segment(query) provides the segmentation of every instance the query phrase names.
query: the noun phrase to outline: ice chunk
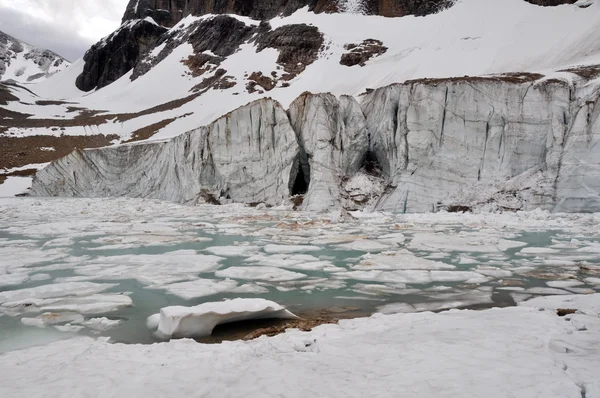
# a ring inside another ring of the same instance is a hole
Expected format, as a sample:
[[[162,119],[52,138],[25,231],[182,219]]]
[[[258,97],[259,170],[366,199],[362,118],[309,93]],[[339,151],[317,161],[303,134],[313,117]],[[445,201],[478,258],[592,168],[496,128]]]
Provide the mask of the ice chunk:
[[[600,293],[595,294],[577,295],[546,296],[534,298],[523,303],[519,303],[520,306],[534,307],[554,310],[560,308],[566,308],[577,309],[583,312],[592,314],[596,316],[600,313]]]
[[[265,319],[269,318],[292,319],[298,318],[282,306],[272,301],[261,299],[239,299],[227,300],[229,301],[204,303],[194,307],[175,306],[162,308],[157,328],[159,336],[167,338],[198,337],[210,336],[214,327],[220,324],[253,319]],[[157,318],[155,314],[146,322],[150,326],[155,326]]]
[[[276,282],[279,281],[286,281],[305,278],[305,274],[290,271],[274,267],[258,266],[248,266],[244,267],[232,267],[215,272],[216,277],[253,280],[263,280]]]
[[[13,301],[29,299],[43,299],[68,296],[85,296],[101,292],[118,285],[116,284],[84,282],[68,282],[66,283],[59,283],[46,285],[30,288],[15,290],[0,292],[0,303],[4,303],[8,301]]]
[[[461,232],[457,234],[437,233],[416,233],[409,246],[414,249],[418,250],[433,251],[443,250],[450,251],[480,253],[488,253],[501,252],[511,248],[520,247],[526,245],[526,243],[498,238],[498,233],[481,231],[477,232]]]
[[[53,325],[70,322],[81,323],[84,319],[82,315],[75,313],[66,313],[46,312],[34,318],[25,317],[20,320],[25,325],[29,326],[44,327],[48,325]]]
[[[17,274],[0,274],[0,287],[13,286],[19,285],[25,282],[29,279],[29,277],[27,273],[19,273]]]
[[[397,251],[380,253],[375,255],[367,254],[362,256],[362,261],[357,265],[352,268],[357,269],[423,269],[427,270],[438,269],[455,269],[454,265],[448,264],[419,257],[407,250],[403,249]]]
[[[3,303],[0,310],[10,315],[16,315],[27,312],[32,313],[44,311],[59,312],[63,311],[70,312],[75,312],[83,314],[100,314],[117,310],[132,305],[131,298],[123,294],[95,294],[90,296],[80,297],[68,297],[44,299],[26,299],[18,301],[8,302]]]
[[[578,280],[558,280],[556,281],[547,281],[546,283],[549,287],[556,288],[565,288],[579,286],[583,284],[584,283]]]
[[[258,246],[242,245],[233,245],[229,246],[212,246],[203,250],[218,256],[229,257],[243,257],[250,256],[258,250]]]
[[[368,252],[375,251],[381,251],[386,250],[395,245],[396,244],[384,244],[380,242],[372,240],[364,239],[360,239],[355,241],[339,245],[336,247],[347,250],[352,250]]]
[[[317,246],[307,245],[281,245],[269,244],[264,247],[264,252],[271,254],[277,254],[305,252],[319,251],[321,248]]]
[[[91,329],[98,331],[104,331],[114,327],[121,323],[121,320],[112,320],[105,317],[101,317],[99,318],[92,318],[88,320],[80,323],[83,325]]]
[[[163,288],[168,292],[188,300],[190,299],[208,296],[219,293],[230,291],[234,289],[238,286],[237,282],[230,279],[221,280],[207,279],[198,279],[196,280],[176,283],[164,286]]]

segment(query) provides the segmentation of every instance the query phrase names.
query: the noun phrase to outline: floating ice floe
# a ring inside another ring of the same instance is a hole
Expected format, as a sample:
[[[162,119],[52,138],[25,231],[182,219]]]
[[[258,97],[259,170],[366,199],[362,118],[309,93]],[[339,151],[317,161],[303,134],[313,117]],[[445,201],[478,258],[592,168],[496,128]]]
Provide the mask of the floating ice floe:
[[[34,318],[24,317],[20,321],[25,325],[30,326],[41,327],[45,327],[49,325],[54,325],[73,322],[76,323],[81,323],[84,319],[82,315],[75,313],[66,313],[46,312]]]
[[[305,278],[305,274],[290,271],[275,267],[259,266],[246,266],[242,267],[232,267],[215,272],[216,277],[251,280],[262,280],[275,282],[282,281],[286,281]]]
[[[378,311],[385,314],[404,313],[430,311],[437,311],[455,308],[462,308],[476,305],[489,304],[493,302],[491,297],[492,293],[486,289],[463,292],[452,292],[432,295],[430,301],[411,304],[407,303],[392,303],[378,307]]]
[[[225,259],[220,256],[199,254],[192,250],[179,250],[162,254],[150,255],[134,255],[104,256],[96,258],[76,267],[75,272],[79,275],[87,276],[97,279],[112,280],[135,279],[145,285],[160,285],[189,280],[197,279],[198,273],[214,271],[220,267],[220,262]]]
[[[321,250],[321,247],[309,245],[281,245],[269,244],[264,247],[264,251],[269,254],[297,253],[317,251]]]
[[[454,265],[448,264],[419,257],[405,249],[396,251],[384,252],[377,254],[366,254],[361,257],[361,262],[352,268],[357,269],[396,269],[417,270],[422,269],[426,270],[443,269],[455,269]]]
[[[257,246],[243,245],[232,245],[228,246],[215,246],[204,249],[205,251],[218,256],[229,257],[246,257],[251,255],[257,252],[259,248]]]
[[[99,318],[93,318],[86,320],[88,321],[81,322],[81,326],[82,325],[96,331],[104,331],[114,327],[121,323],[121,320],[112,320],[105,317],[101,317]]]
[[[274,318],[283,319],[296,319],[297,317],[282,306],[272,301],[261,299],[242,299],[238,298],[232,300],[206,303],[193,307],[174,306],[162,308],[158,317],[154,315],[149,318],[147,324],[152,330],[156,325],[157,333],[160,337],[167,338],[203,337],[211,335],[213,328],[220,324],[246,320]]]
[[[172,294],[189,300],[190,299],[203,297],[234,290],[239,285],[236,281],[229,279],[222,280],[216,279],[199,279],[195,280],[171,284],[159,287]]]
[[[416,233],[410,243],[409,247],[416,250],[433,251],[449,251],[479,253],[486,253],[501,252],[513,248],[522,247],[527,243],[499,238],[497,237],[500,232],[495,231],[495,235],[491,232],[485,232],[461,232],[452,234],[446,233]]]
[[[396,245],[394,244],[385,244],[378,241],[366,239],[360,239],[355,241],[343,244],[336,246],[341,249],[348,250],[353,250],[366,252],[387,250]]]
[[[17,301],[31,299],[45,299],[69,296],[84,296],[102,292],[118,285],[116,284],[85,282],[69,282],[67,283],[60,283],[44,285],[36,287],[0,292],[0,304],[12,301]]]

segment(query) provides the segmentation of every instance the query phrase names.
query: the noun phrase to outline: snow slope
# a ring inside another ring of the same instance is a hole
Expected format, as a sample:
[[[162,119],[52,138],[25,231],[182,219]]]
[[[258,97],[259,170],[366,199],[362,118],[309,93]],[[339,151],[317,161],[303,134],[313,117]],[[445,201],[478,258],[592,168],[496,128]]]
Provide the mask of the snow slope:
[[[600,63],[600,24],[600,1],[595,0],[585,9],[576,4],[553,7],[539,7],[521,0],[459,0],[456,5],[438,14],[422,17],[388,18],[355,14],[314,14],[303,9],[288,17],[270,20],[271,28],[304,23],[318,27],[324,36],[324,45],[317,60],[283,88],[281,80],[272,91],[250,93],[245,89],[250,73],[261,71],[266,77],[282,68],[276,63],[278,50],[268,49],[258,52],[252,43],[244,44],[221,64],[237,85],[225,90],[212,89],[197,98],[174,109],[149,114],[123,122],[113,120],[98,126],[98,133],[112,133],[116,130],[126,139],[133,130],[170,118],[182,116],[161,129],[152,139],[165,139],[209,123],[221,115],[260,97],[272,97],[286,107],[302,92],[331,92],[336,95],[347,94],[357,96],[369,88],[375,88],[409,79],[488,74],[508,72],[538,72],[554,76],[556,71],[570,66]],[[135,81],[127,74],[111,85],[85,95],[66,82],[73,81],[82,66],[80,61],[70,69],[40,84],[26,86],[42,97],[67,99],[89,109],[98,109],[113,113],[136,112],[190,95],[190,90],[213,72],[194,78],[182,61],[194,53],[189,43],[183,43],[161,62]],[[388,49],[385,53],[366,62],[365,66],[348,67],[340,64],[345,44],[359,43],[368,38],[381,40]],[[213,18],[209,16],[187,17],[170,31],[185,30],[196,20]],[[27,128],[10,128],[9,132],[16,135],[43,134],[43,129]],[[66,127],[64,134],[81,134],[81,127]],[[571,81],[575,75],[560,72],[559,77]],[[236,17],[248,25],[257,25],[258,21]],[[75,116],[64,112],[63,117]],[[159,48],[150,53],[157,55]],[[27,112],[36,113],[34,107]]]
[[[479,311],[451,311],[437,314],[429,313],[386,315],[378,314],[368,318],[341,321],[339,325],[324,325],[307,332],[292,330],[282,335],[245,342],[240,341],[211,345],[198,344],[191,340],[181,340],[147,346],[139,345],[110,344],[101,339],[77,338],[0,355],[0,367],[3,371],[0,395],[13,397],[98,396],[125,397],[168,396],[172,397],[201,396],[303,397],[308,396],[343,397],[520,397],[600,398],[600,323],[597,303],[600,295],[579,296],[577,303],[582,312],[561,318],[552,310],[541,311],[536,308],[516,307]],[[572,303],[572,296],[553,298],[554,307]]]
[[[0,80],[12,80],[23,83],[40,80],[66,69],[71,64],[59,55],[51,51],[37,48],[19,40],[0,31]]]

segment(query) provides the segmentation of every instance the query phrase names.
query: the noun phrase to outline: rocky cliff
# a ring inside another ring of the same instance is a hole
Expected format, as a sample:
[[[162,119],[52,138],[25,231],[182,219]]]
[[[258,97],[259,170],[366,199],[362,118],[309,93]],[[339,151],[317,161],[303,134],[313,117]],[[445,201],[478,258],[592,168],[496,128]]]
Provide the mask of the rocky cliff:
[[[525,210],[538,207],[558,211],[600,211],[600,153],[593,148],[600,139],[600,90],[576,87],[565,81],[545,79],[538,75],[526,74],[490,77],[423,80],[397,84],[375,90],[365,96],[360,104],[352,97],[337,98],[329,94],[304,94],[294,101],[287,112],[276,102],[266,99],[256,101],[221,118],[210,125],[187,133],[168,142],[142,144],[75,152],[43,169],[34,180],[31,194],[39,196],[123,196],[146,197],[185,202],[226,200],[277,204],[291,194],[304,194],[303,209],[322,210],[344,206],[345,184],[366,171],[368,161],[377,163],[385,190],[373,201],[360,203],[373,208],[396,211],[419,212],[458,208]]]
[[[123,18],[123,22],[135,19],[141,19],[150,16],[162,26],[171,27],[188,15],[198,16],[208,14],[235,14],[261,20],[268,20],[280,15],[288,15],[303,7],[307,7],[314,12],[341,12],[349,1],[339,0],[203,0],[130,0]],[[359,3],[363,11],[369,14],[391,17],[410,15],[424,16],[435,13],[452,4],[453,0],[366,0],[362,1],[351,1],[351,3]]]

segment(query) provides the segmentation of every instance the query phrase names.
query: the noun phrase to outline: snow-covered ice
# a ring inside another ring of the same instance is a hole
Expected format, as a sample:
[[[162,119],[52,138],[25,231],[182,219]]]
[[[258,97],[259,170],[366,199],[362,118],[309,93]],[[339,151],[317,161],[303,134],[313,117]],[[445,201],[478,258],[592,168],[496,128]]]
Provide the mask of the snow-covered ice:
[[[179,337],[204,337],[210,335],[215,326],[220,324],[246,320],[271,318],[292,319],[298,318],[282,306],[274,302],[262,299],[238,299],[221,302],[207,302],[194,307],[186,307],[178,306],[161,308],[157,331],[158,335],[164,338]],[[147,324],[154,326],[154,317]]]
[[[205,346],[190,340],[179,340],[147,346],[138,345],[110,344],[104,340],[80,337],[0,355],[0,366],[3,370],[3,381],[0,385],[0,395],[13,397],[48,396],[84,396],[93,391],[116,397],[147,397],[159,392],[174,397],[195,395],[220,396],[329,396],[362,397],[366,396],[427,397],[523,397],[568,398],[597,397],[600,392],[600,366],[598,306],[600,295],[585,296],[548,298],[548,303],[536,302],[543,307],[580,307],[584,312],[561,318],[554,311],[523,307],[498,308],[482,311],[452,311],[436,314],[428,312],[412,314],[377,315],[367,318],[340,321],[339,325],[322,325],[309,332],[291,331],[275,337]]]

